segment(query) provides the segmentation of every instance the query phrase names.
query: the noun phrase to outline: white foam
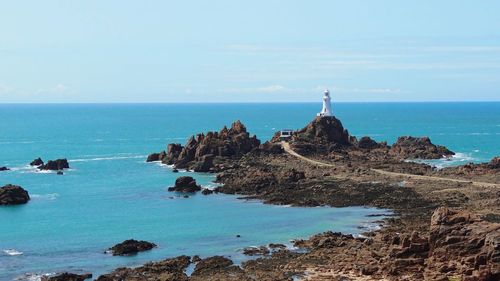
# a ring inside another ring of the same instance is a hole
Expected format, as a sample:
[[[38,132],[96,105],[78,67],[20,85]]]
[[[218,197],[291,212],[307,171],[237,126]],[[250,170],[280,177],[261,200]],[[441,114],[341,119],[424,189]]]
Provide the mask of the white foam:
[[[4,252],[4,253],[10,256],[18,256],[23,254],[24,253],[15,249],[7,249],[2,251]]]
[[[471,162],[473,162],[476,158],[472,157],[470,153],[463,153],[457,152],[456,154],[450,157],[440,159],[430,160],[407,160],[410,162],[422,163],[430,165],[438,169],[442,169],[447,167],[451,167],[465,164]]]
[[[52,200],[56,200],[59,196],[59,194],[57,193],[52,193],[48,194],[33,194],[29,196],[33,199],[41,199]]]

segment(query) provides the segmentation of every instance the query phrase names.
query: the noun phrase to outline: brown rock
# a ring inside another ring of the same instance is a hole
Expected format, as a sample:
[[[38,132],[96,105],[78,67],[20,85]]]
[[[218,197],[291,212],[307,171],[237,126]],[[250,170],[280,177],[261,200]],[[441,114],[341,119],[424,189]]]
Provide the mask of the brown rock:
[[[30,199],[28,192],[26,190],[19,186],[13,185],[8,184],[0,188],[0,205],[11,205],[26,204]]]

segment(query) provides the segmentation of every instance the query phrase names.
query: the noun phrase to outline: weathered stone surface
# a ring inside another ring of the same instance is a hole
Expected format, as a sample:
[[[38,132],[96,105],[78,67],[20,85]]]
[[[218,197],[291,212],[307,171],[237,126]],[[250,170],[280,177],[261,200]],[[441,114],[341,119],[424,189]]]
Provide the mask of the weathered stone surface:
[[[136,268],[119,268],[110,273],[99,276],[96,280],[99,281],[140,281],[144,280],[165,281],[187,281],[188,277],[184,272],[190,264],[190,257],[186,256],[179,256],[179,257],[168,259],[162,261],[149,263]]]
[[[38,167],[38,169],[43,170],[52,170],[56,171],[58,170],[69,169],[69,164],[67,160],[68,159],[58,159],[56,160],[50,160],[45,164]]]
[[[399,137],[397,141],[390,147],[389,154],[402,159],[437,159],[454,155],[455,153],[443,146],[437,146],[432,143],[428,137],[422,137],[402,136],[404,137]]]
[[[154,162],[161,161],[166,158],[167,155],[165,151],[163,151],[159,153],[153,153],[148,156],[146,162]]]
[[[128,240],[125,240],[125,241],[114,246],[109,249],[114,256],[124,256],[137,254],[139,252],[153,249],[153,248],[157,246],[153,243],[145,241],[139,241],[132,239]]]
[[[184,146],[177,144],[169,144],[166,155],[161,161],[166,164],[174,164],[176,168],[184,168],[200,172],[210,172],[214,171],[215,163],[215,159],[237,159],[256,148],[260,146],[260,142],[254,135],[251,138],[245,127],[240,121],[235,121],[230,128],[224,127],[220,132],[208,132],[205,134],[199,134],[190,138]]]
[[[32,166],[40,166],[44,165],[44,161],[39,157],[39,158],[33,160],[30,164]]]
[[[26,190],[19,186],[13,185],[8,184],[0,188],[0,205],[11,205],[26,204],[30,199],[28,192]]]
[[[176,179],[175,186],[169,188],[168,190],[171,191],[188,193],[192,193],[196,192],[201,191],[201,186],[197,184],[195,179],[189,176],[183,176]]]
[[[47,277],[45,276],[40,279],[43,281],[84,281],[84,280],[92,278],[92,274],[90,273],[83,274],[65,273],[61,273],[59,274],[55,274],[57,275]]]

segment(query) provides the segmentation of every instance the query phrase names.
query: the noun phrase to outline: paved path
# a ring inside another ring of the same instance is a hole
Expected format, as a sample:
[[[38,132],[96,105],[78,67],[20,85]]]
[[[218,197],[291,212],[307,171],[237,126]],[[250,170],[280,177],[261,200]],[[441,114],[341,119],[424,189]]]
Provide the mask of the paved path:
[[[370,169],[373,171],[380,174],[389,176],[398,177],[406,177],[412,179],[426,180],[435,181],[446,181],[460,183],[465,183],[472,184],[476,186],[489,187],[493,187],[500,188],[500,184],[484,182],[471,181],[459,179],[446,178],[433,176],[429,176],[408,174],[403,173],[391,172],[378,169]],[[308,158],[297,153],[290,147],[289,143],[285,142],[281,142],[284,151],[293,156],[308,162],[314,165],[326,167],[334,167],[334,165],[328,163],[322,162]]]

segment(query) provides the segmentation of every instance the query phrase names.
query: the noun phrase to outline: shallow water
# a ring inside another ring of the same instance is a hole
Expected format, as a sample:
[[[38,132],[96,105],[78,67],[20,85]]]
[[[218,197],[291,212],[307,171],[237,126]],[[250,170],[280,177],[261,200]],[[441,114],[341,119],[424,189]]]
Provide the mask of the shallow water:
[[[120,266],[131,266],[182,254],[199,254],[203,256],[218,254],[231,255],[237,262],[243,258],[239,251],[242,247],[276,242],[287,243],[290,239],[307,237],[315,233],[328,230],[356,233],[362,231],[359,226],[370,226],[369,221],[380,219],[365,215],[387,211],[359,207],[345,208],[295,208],[265,205],[255,201],[238,200],[235,196],[219,195],[205,196],[198,194],[185,199],[165,190],[181,174],[174,174],[168,167],[144,162],[147,153],[162,150],[168,142],[184,142],[191,134],[220,128],[239,118],[261,139],[268,139],[280,128],[300,128],[312,119],[319,104],[227,104],[199,105],[0,105],[0,166],[9,166],[13,171],[0,173],[0,184],[12,183],[23,186],[30,192],[32,199],[26,206],[0,207],[0,280],[9,280],[28,272],[41,273],[61,271],[88,271],[99,274]],[[497,141],[500,134],[500,103],[467,103],[437,104],[334,104],[335,113],[354,136],[369,135],[378,140],[394,141],[398,135],[429,135],[433,142],[445,145],[461,154],[452,161],[441,161],[436,165],[450,165],[470,161],[481,162],[500,154],[500,148]],[[114,257],[104,254],[106,248],[129,238],[148,240],[159,244],[157,249],[131,257]],[[63,176],[37,172],[26,164],[38,156],[46,160],[67,157],[72,168]],[[189,173],[204,185],[212,185],[212,175]]]

